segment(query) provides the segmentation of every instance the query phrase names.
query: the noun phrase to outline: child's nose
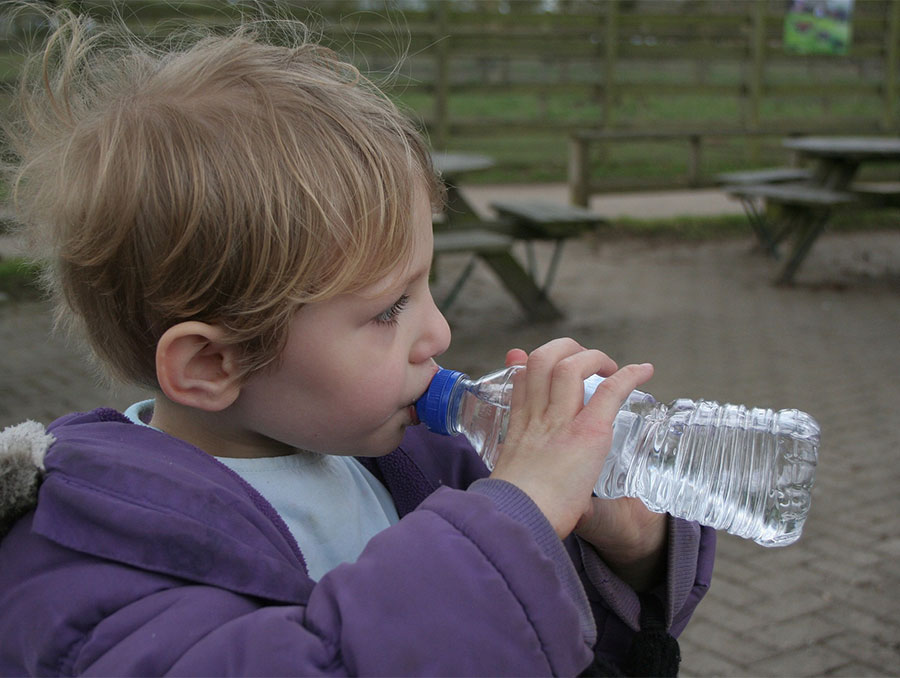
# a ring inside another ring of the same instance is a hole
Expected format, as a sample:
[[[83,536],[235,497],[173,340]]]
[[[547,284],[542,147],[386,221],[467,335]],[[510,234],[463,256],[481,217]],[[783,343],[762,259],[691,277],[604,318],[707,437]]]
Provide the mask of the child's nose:
[[[451,337],[451,331],[445,318],[434,302],[429,294],[427,316],[424,320],[421,334],[414,347],[411,357],[411,362],[418,363],[429,360],[445,352],[449,346]]]

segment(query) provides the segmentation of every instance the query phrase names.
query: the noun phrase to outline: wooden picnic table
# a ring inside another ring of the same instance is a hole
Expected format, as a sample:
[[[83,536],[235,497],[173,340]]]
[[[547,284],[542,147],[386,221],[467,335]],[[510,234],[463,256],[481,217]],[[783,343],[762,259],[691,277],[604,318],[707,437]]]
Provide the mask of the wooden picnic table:
[[[495,164],[494,159],[486,155],[451,152],[440,152],[434,151],[431,156],[436,171],[446,180],[454,178],[461,174],[492,168]]]
[[[811,136],[785,139],[782,145],[802,158],[812,160],[815,165],[807,178],[796,181],[752,183],[742,183],[725,187],[726,192],[741,198],[756,232],[764,248],[777,257],[779,243],[793,237],[793,245],[776,279],[779,284],[789,284],[814,244],[825,228],[834,210],[847,205],[894,206],[900,202],[900,186],[861,184],[855,181],[862,163],[900,161],[900,137]],[[769,214],[770,205],[776,205],[781,209],[777,215]],[[755,204],[755,200],[763,200],[766,206],[761,211]]]
[[[486,170],[494,167],[495,163],[494,159],[486,155],[462,153],[442,152],[432,152],[432,161],[435,169],[443,180],[447,193],[447,198],[444,212],[445,220],[435,226],[439,228],[463,228],[465,223],[469,223],[469,228],[477,228],[481,226],[483,221],[473,207],[461,192],[460,185],[466,176],[472,173]]]
[[[443,180],[447,194],[444,210],[435,220],[435,257],[443,253],[471,252],[472,257],[452,285],[448,293],[438,304],[445,313],[455,301],[474,269],[477,260],[482,261],[493,271],[505,288],[517,301],[529,319],[541,321],[558,319],[563,315],[550,300],[545,291],[512,254],[513,237],[508,234],[499,233],[491,222],[481,217],[462,192],[460,184],[466,175],[492,167],[495,161],[487,156],[475,154],[432,152],[432,159],[435,169]]]
[[[483,218],[460,190],[460,183],[467,174],[494,167],[494,160],[488,156],[476,154],[433,152],[432,158],[435,169],[443,179],[447,192],[447,201],[443,213],[435,218],[435,255],[454,252],[470,252],[473,256],[446,296],[439,304],[442,310],[447,310],[456,299],[479,259],[492,269],[506,289],[517,301],[531,320],[545,321],[559,319],[563,315],[548,296],[565,240],[597,225],[602,219],[583,208],[527,201],[497,203],[491,204],[498,216],[494,218]],[[540,279],[532,246],[532,240],[552,240],[556,245],[546,274]],[[526,269],[513,254],[512,247],[515,241],[524,242],[528,264]]]
[[[783,146],[803,157],[813,159],[816,163],[811,183],[832,190],[841,191],[850,188],[860,166],[863,162],[881,162],[900,161],[900,138],[890,137],[801,137],[783,140]]]

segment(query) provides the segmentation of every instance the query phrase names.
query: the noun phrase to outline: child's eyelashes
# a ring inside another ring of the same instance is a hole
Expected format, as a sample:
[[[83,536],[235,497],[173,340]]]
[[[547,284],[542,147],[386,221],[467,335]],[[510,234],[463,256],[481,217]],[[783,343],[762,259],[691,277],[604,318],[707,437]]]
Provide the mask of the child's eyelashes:
[[[409,296],[404,294],[387,309],[375,317],[375,323],[383,325],[393,325],[397,323],[397,318],[406,306],[409,300]]]

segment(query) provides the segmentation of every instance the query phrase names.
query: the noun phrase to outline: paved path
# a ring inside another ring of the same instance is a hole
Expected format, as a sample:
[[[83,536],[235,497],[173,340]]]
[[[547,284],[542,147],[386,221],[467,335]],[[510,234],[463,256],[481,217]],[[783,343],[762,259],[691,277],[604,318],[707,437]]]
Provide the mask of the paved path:
[[[501,364],[507,347],[531,348],[554,336],[572,335],[586,345],[601,347],[621,362],[652,360],[658,372],[646,388],[665,401],[681,395],[778,408],[797,407],[812,413],[822,424],[823,442],[811,514],[802,540],[786,549],[767,549],[727,535],[722,536],[713,587],[682,639],[682,676],[884,676],[900,674],[900,469],[900,418],[896,415],[900,396],[900,232],[825,236],[818,241],[792,289],[775,288],[768,283],[776,265],[752,251],[749,238],[692,244],[628,240],[572,242],[566,251],[552,296],[568,314],[566,320],[550,325],[527,325],[488,271],[479,268],[465,289],[469,291],[448,313],[455,339],[442,364],[480,374]],[[67,411],[111,403],[121,406],[142,395],[131,388],[113,395],[96,382],[87,363],[57,338],[48,337],[50,322],[42,304],[0,305],[0,427],[30,417],[46,422]],[[436,285],[440,294],[466,259],[448,256],[441,260]],[[700,204],[700,198],[685,196],[687,204]]]

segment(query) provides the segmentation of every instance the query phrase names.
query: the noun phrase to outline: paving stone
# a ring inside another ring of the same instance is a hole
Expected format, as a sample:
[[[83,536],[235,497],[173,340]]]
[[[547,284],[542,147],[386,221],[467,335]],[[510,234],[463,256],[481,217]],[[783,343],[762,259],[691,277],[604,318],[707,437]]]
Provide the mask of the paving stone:
[[[868,612],[892,624],[900,623],[900,607],[898,603],[897,586],[898,582],[894,580],[893,582],[862,582],[853,586],[837,587],[833,593],[834,600],[846,606]]]
[[[850,678],[859,678],[864,676],[868,678],[872,678],[892,676],[897,676],[896,671],[888,672],[882,669],[854,662],[851,662],[829,671],[823,674],[824,676]]]
[[[829,646],[839,650],[861,662],[873,666],[880,666],[885,667],[894,666],[896,670],[900,665],[900,638],[895,637],[889,640],[877,635],[868,635],[852,631],[841,635],[829,641]]]
[[[682,653],[682,661],[679,672],[680,678],[710,678],[747,676],[746,669],[711,652],[701,651],[697,653]]]
[[[822,646],[812,646],[799,649],[793,649],[764,659],[748,666],[746,676],[795,676],[800,677],[825,675],[830,671],[839,669],[849,664],[847,656],[841,653]]]
[[[827,619],[849,631],[880,639],[893,637],[900,638],[896,633],[896,626],[888,620],[869,610],[849,606],[837,603],[830,605],[821,611],[821,616]]]
[[[747,666],[770,657],[776,653],[774,646],[770,643],[761,642],[747,634],[737,633],[719,624],[717,620],[699,620],[695,618],[690,625],[690,639],[697,645],[707,650],[725,656],[730,660],[742,666]]]
[[[775,568],[771,570],[763,570],[767,575],[764,579],[760,579],[760,571],[758,570],[744,580],[744,586],[753,590],[756,596],[755,600],[759,600],[759,596],[767,596],[775,598],[795,590],[809,585],[814,576],[810,571],[810,566],[804,562],[804,566]]]
[[[711,592],[702,601],[703,618],[713,620],[736,633],[742,634],[751,629],[757,628],[770,622],[764,610],[760,610],[759,605],[737,605],[726,597]],[[691,625],[686,633],[690,634]]]
[[[840,624],[833,623],[818,615],[805,614],[781,622],[773,623],[767,623],[745,633],[780,650],[812,646],[826,641],[830,645],[835,645],[830,639],[841,634],[845,628]]]

